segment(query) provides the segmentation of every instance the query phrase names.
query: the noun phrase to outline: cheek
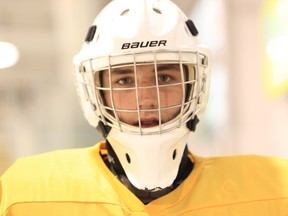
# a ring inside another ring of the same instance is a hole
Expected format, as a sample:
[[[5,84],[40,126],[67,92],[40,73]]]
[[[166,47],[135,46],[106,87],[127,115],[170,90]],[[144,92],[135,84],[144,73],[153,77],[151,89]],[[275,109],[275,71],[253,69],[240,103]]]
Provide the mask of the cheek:
[[[135,91],[118,91],[114,90],[113,93],[112,97],[114,101],[114,105],[116,109],[134,109],[137,107],[136,104],[136,96]],[[112,103],[110,93],[110,91],[108,91],[104,94],[104,98],[107,106],[112,107]]]
[[[130,91],[113,91],[114,106],[117,111],[117,115],[120,120],[120,121],[124,122],[128,124],[133,124],[134,121],[135,123],[135,118],[137,118],[137,112],[135,112],[135,111],[137,107],[135,99],[135,93]],[[107,92],[106,96],[106,100],[110,102],[106,104],[112,108],[112,104],[110,96],[110,92]],[[134,112],[128,112],[124,110],[134,110]]]
[[[181,87],[177,87],[171,88],[170,86],[170,89],[164,89],[161,91],[160,92],[160,97],[161,107],[165,107],[172,106],[181,105],[182,101],[183,92]]]
[[[103,91],[102,93],[103,99],[104,106],[105,105],[109,107],[111,107],[112,106],[110,94],[110,91]]]

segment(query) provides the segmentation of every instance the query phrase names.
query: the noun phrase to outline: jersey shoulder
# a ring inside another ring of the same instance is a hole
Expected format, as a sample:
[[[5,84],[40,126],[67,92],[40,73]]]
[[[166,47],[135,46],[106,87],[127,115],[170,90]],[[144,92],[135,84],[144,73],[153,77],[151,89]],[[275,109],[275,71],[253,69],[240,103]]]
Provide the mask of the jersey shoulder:
[[[84,164],[92,165],[93,161],[89,161],[90,157],[89,152],[89,148],[84,149],[75,149],[59,150],[32,156],[20,158],[16,160],[14,164],[5,172],[2,178],[14,178],[21,177],[21,179],[30,178],[37,178],[43,175],[49,175],[59,171],[59,174],[63,172],[68,167],[70,172],[76,171],[76,169]]]
[[[6,196],[10,203],[33,201],[73,200],[75,201],[79,200],[86,201],[92,200],[102,202],[105,198],[105,202],[109,202],[104,194],[109,193],[113,194],[113,189],[110,185],[107,176],[109,170],[105,165],[100,155],[98,145],[95,147],[79,149],[60,150],[29,157],[18,159],[3,175],[0,180],[2,191],[2,198],[3,200]],[[101,182],[101,185],[95,182]]]
[[[204,164],[202,172],[203,182],[213,179],[213,183],[208,185],[213,185],[224,190],[234,191],[237,194],[244,198],[249,198],[248,197],[257,199],[257,197],[260,199],[264,197],[277,198],[283,197],[288,198],[288,159],[272,157],[252,155],[240,155],[236,156],[213,157],[207,158],[197,158]]]
[[[214,162],[215,164],[221,167],[221,169],[226,170],[233,171],[230,169],[234,169],[236,171],[241,173],[252,172],[255,174],[255,172],[259,171],[260,173],[264,175],[268,174],[268,172],[272,174],[275,173],[281,173],[288,169],[288,159],[273,157],[266,156],[252,155],[239,155],[235,156],[213,157],[207,160],[215,161]],[[284,177],[288,177],[288,174],[287,176]]]

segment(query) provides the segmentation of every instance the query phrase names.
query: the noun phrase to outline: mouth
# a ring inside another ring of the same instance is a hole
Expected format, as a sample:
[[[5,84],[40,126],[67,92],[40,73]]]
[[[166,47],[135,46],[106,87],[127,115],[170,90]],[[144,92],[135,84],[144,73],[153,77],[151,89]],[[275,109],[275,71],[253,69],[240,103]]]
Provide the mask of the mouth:
[[[149,128],[159,126],[159,120],[155,118],[150,118],[152,119],[141,119],[141,127],[144,128]],[[134,125],[138,127],[140,124],[139,122],[138,122]]]

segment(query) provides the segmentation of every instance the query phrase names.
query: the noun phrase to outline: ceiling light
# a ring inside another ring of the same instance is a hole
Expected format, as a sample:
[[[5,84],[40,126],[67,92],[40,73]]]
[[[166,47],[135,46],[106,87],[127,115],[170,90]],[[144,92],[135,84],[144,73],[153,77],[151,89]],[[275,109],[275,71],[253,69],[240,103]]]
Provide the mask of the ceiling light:
[[[6,42],[1,42],[0,40],[0,69],[7,68],[12,66],[17,63],[17,62],[19,58],[19,54],[18,50],[16,46],[10,43]]]

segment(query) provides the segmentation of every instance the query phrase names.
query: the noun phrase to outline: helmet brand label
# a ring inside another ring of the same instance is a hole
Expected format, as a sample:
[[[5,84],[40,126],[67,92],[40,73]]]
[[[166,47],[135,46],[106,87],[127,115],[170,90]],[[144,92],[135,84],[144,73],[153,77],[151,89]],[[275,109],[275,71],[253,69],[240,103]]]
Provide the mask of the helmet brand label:
[[[121,49],[129,49],[140,48],[151,47],[155,47],[166,46],[167,40],[155,40],[151,41],[147,41],[137,42],[127,43],[123,43]]]

